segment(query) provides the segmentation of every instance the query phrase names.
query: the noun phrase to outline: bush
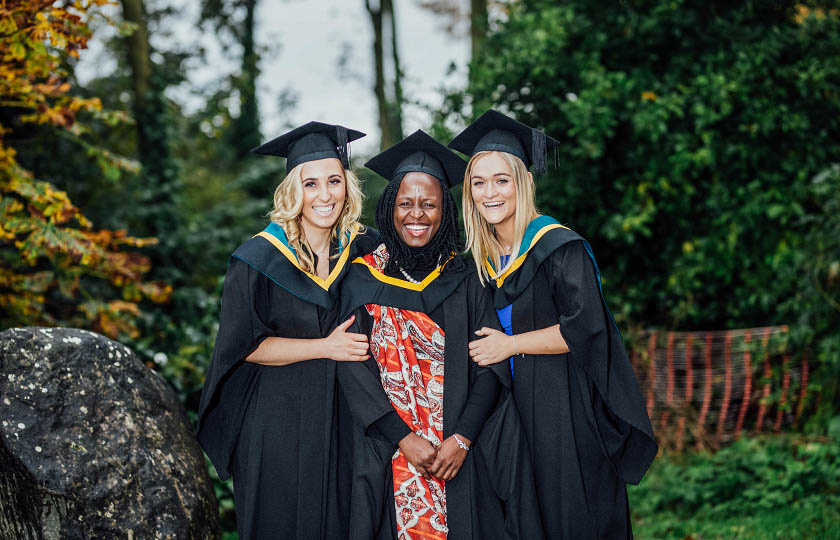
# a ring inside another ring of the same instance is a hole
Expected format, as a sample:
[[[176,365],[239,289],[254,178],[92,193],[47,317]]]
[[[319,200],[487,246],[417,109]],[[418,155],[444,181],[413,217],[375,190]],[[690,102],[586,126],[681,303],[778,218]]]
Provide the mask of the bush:
[[[682,456],[665,456],[655,461],[640,486],[629,488],[635,531],[640,538],[716,538],[840,538],[840,442],[836,439],[809,439],[786,436],[768,436],[755,439],[743,439],[715,454],[690,454]]]

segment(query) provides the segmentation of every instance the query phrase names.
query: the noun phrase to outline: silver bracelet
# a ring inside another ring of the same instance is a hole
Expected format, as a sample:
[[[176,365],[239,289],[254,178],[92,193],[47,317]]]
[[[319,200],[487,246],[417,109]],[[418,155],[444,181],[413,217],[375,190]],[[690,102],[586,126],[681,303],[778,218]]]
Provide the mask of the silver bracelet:
[[[460,448],[469,451],[470,447],[465,444],[456,434],[453,434],[453,438],[455,439],[458,444]]]

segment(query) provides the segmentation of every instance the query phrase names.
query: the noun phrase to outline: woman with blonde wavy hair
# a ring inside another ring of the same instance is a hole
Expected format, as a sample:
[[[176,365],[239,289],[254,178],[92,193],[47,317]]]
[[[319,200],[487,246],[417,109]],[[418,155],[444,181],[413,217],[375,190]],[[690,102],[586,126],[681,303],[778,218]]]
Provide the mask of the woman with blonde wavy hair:
[[[351,260],[373,249],[379,234],[358,224],[363,198],[358,178],[349,169],[349,142],[365,135],[341,126],[311,122],[254,149],[256,153],[287,158],[287,176],[276,189],[270,225],[233,252],[225,280],[219,331],[202,394],[198,419],[198,439],[222,479],[233,477],[237,527],[240,538],[296,538],[319,539],[346,538],[349,506],[351,418],[335,382],[335,362],[358,362],[368,358],[368,343],[365,335],[345,331],[354,320],[337,321],[337,290]]]
[[[638,483],[658,451],[638,385],[615,324],[601,293],[600,277],[591,247],[581,236],[536,209],[534,175],[527,169],[543,172],[547,154],[558,142],[542,133],[491,109],[458,135],[448,146],[470,156],[462,196],[467,242],[481,280],[493,289],[495,307],[504,332],[485,327],[475,332],[485,338],[469,343],[471,359],[481,366],[509,362],[515,400],[520,414],[535,469],[538,504],[547,539],[632,538],[625,483]]]

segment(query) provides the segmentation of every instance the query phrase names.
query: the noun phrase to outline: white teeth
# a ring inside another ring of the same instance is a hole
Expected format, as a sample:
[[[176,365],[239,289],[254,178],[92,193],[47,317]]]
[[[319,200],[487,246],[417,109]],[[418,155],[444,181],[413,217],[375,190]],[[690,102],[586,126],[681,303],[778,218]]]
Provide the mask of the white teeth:
[[[496,202],[484,203],[484,206],[489,208],[493,208],[498,207],[504,204],[504,201],[500,202]]]
[[[422,231],[428,229],[428,225],[406,225],[406,226],[409,230],[418,231]]]
[[[334,210],[335,206],[335,204],[330,204],[332,205],[322,206],[314,206],[312,207],[315,212],[322,215],[329,215]]]

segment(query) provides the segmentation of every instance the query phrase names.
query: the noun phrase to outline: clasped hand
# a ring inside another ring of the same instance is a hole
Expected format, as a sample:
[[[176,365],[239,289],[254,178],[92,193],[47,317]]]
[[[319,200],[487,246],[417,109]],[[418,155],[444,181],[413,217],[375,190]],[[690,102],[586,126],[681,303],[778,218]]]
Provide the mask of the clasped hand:
[[[450,481],[457,475],[467,456],[467,450],[461,448],[453,436],[448,437],[437,449],[427,440],[415,434],[411,433],[400,441],[399,447],[405,457],[424,478],[429,479],[434,476],[444,481]],[[460,435],[458,436],[469,446],[471,441]]]
[[[469,342],[469,355],[473,361],[482,366],[486,366],[500,362],[514,355],[513,344],[512,337],[500,331],[487,327],[483,327],[474,333],[485,338],[474,340]]]
[[[369,358],[369,350],[367,336],[362,334],[347,332],[348,327],[355,321],[355,315],[353,315],[341,324],[337,326],[323,342],[325,349],[325,357],[338,361],[363,361]]]

